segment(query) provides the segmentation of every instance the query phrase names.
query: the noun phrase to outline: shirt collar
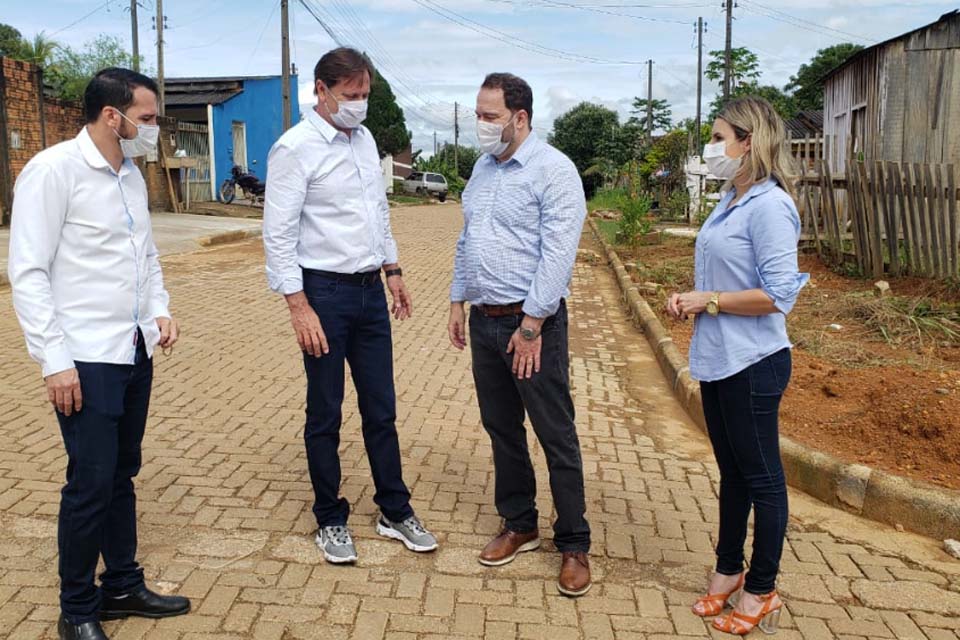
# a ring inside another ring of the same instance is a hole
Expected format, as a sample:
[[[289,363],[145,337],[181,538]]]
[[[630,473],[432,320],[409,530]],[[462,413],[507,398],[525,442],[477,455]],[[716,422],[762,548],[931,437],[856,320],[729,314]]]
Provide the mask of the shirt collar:
[[[107,169],[113,172],[113,168],[104,157],[89,134],[88,127],[84,126],[76,138],[77,143],[84,159],[92,169]],[[120,168],[119,175],[125,175],[130,169],[133,162],[131,159],[125,157],[122,162]]]
[[[307,112],[307,119],[328,143],[333,141],[341,131],[334,127],[328,122],[317,112],[315,108],[311,107]],[[355,133],[359,128],[354,130]]]
[[[522,166],[526,165],[533,154],[537,145],[538,139],[535,133],[531,131],[525,140],[515,152],[508,162],[511,160],[515,161]]]
[[[737,206],[743,206],[750,200],[769,191],[777,186],[777,182],[773,178],[769,178],[764,181],[756,183],[750,188],[737,204]],[[727,194],[725,200],[728,204],[736,195],[735,189],[731,189]]]

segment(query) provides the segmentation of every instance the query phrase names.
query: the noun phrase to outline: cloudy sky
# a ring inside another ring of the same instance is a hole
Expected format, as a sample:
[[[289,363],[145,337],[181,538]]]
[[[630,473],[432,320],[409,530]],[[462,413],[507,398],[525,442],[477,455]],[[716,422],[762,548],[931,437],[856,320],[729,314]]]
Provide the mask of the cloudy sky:
[[[705,53],[723,46],[724,16],[720,0],[291,0],[292,59],[302,71],[299,98],[303,104],[311,102],[312,68],[319,56],[337,44],[347,44],[368,51],[397,94],[414,136],[414,148],[432,152],[434,131],[440,142],[453,139],[454,102],[460,102],[462,142],[475,144],[475,126],[472,114],[477,88],[487,71],[510,71],[527,79],[535,91],[534,124],[539,133],[548,134],[555,118],[583,99],[608,105],[627,117],[633,97],[647,95],[646,60],[653,59],[653,97],[669,100],[675,120],[694,115],[696,97],[696,20],[702,16],[706,22]],[[820,48],[845,41],[869,45],[936,20],[942,14],[960,6],[960,0],[737,0],[733,32],[734,46],[746,46],[759,55],[764,82],[780,86]],[[162,0],[167,20],[165,65],[167,76],[260,75],[280,73],[280,0]],[[64,44],[78,46],[104,32],[130,42],[128,0],[2,0],[2,21],[13,25],[29,38],[42,30]],[[148,66],[156,68],[155,0],[140,0],[140,45]],[[705,80],[703,103],[707,106],[718,88]]]

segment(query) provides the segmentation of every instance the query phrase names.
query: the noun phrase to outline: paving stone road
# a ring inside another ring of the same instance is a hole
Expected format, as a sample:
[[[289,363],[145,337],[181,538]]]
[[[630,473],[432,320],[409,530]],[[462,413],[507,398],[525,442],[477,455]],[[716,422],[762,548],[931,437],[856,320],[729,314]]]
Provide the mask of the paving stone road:
[[[480,566],[475,555],[500,524],[493,507],[490,444],[480,425],[467,356],[454,351],[446,341],[447,294],[453,247],[462,218],[456,205],[395,209],[394,227],[415,299],[415,318],[394,327],[399,427],[407,477],[418,513],[441,538],[440,552],[417,556],[375,535],[372,490],[352,388],[345,402],[342,450],[345,495],[355,504],[351,522],[361,557],[356,568],[325,565],[312,540],[311,494],[302,441],[304,378],[284,304],[266,289],[258,240],[167,258],[164,265],[175,313],[185,325],[182,342],[171,357],[157,357],[155,390],[138,485],[142,560],[152,586],[194,598],[194,614],[164,621],[134,619],[105,625],[114,640],[321,639],[325,640],[487,638],[625,640],[715,636],[689,610],[711,564],[716,514],[717,475],[705,440],[673,400],[649,349],[623,313],[613,278],[604,265],[577,264],[571,307],[572,380],[587,479],[588,516],[595,532],[593,592],[579,600],[565,599],[554,588],[559,559],[550,544],[498,570]],[[780,585],[788,607],[778,635],[782,640],[836,638],[960,639],[960,564],[940,551],[937,542],[897,532],[830,509],[791,492],[793,512]],[[22,640],[54,637],[57,608],[55,521],[65,459],[56,422],[45,401],[37,368],[27,357],[6,289],[0,289],[0,635]],[[532,444],[538,476],[543,531],[549,539],[551,510],[542,452]]]

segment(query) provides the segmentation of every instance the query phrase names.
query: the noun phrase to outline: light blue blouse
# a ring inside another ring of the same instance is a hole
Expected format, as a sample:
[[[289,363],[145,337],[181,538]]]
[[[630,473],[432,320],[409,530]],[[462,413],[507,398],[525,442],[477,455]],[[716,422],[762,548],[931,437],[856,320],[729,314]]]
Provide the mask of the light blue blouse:
[[[773,179],[752,187],[737,204],[729,206],[736,194],[733,188],[725,195],[703,225],[696,242],[695,261],[695,286],[698,291],[734,292],[761,288],[773,301],[779,313],[756,317],[738,316],[721,312],[716,318],[705,313],[697,314],[689,356],[691,377],[701,381],[716,381],[730,377],[781,349],[791,347],[786,328],[786,316],[792,309],[800,291],[810,278],[798,271],[797,250],[801,227],[799,215],[792,199]]]

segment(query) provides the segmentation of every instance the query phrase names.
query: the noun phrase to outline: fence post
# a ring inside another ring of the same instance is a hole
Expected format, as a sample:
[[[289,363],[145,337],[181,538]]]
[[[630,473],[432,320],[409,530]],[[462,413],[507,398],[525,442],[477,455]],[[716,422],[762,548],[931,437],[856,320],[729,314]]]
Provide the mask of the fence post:
[[[0,55],[0,226],[6,226],[10,224],[12,204],[12,186],[9,147],[9,138],[6,108],[7,103],[6,94],[5,58]]]

